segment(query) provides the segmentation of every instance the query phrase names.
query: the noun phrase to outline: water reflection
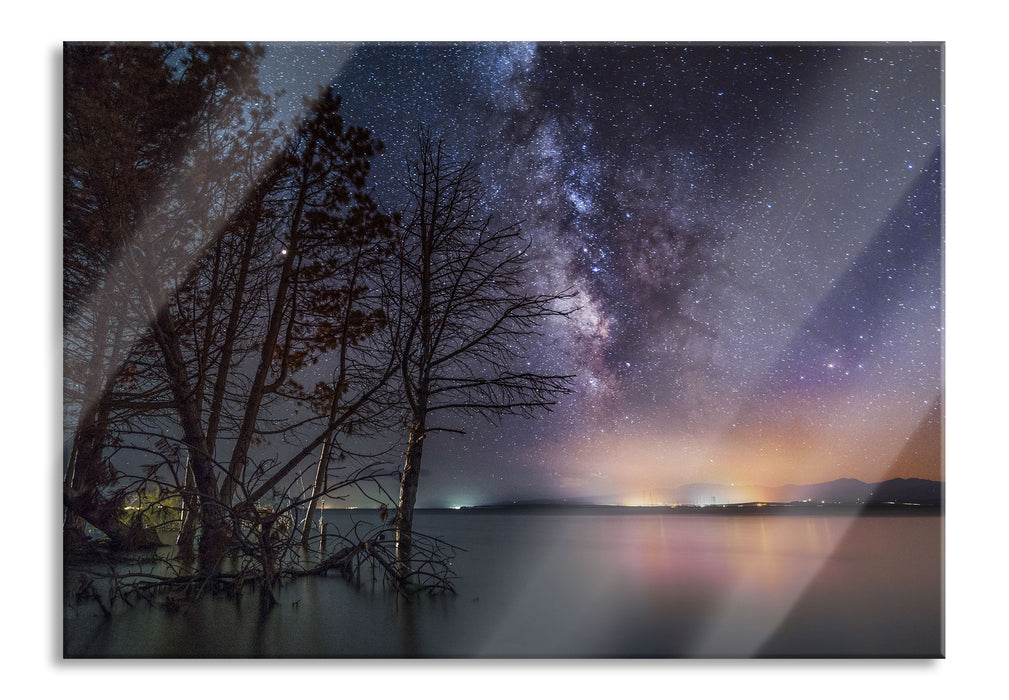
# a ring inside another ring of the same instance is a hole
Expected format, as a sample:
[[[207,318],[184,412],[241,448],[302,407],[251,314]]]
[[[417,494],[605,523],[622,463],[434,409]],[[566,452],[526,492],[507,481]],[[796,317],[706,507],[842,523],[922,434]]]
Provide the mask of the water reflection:
[[[725,594],[695,651],[696,656],[720,656],[749,657],[754,655],[772,634],[824,563],[832,557],[838,556],[838,534],[846,530],[856,519],[852,517],[833,516],[828,518],[811,518],[801,525],[786,517],[759,517],[754,540],[749,548],[743,543],[743,551],[725,559],[732,569]]]
[[[401,602],[365,575],[356,586],[335,577],[299,580],[279,590],[277,606],[261,616],[254,595],[235,602],[206,599],[190,610],[173,614],[141,607],[118,612],[110,622],[85,611],[67,613],[65,623],[67,656],[139,656],[440,657],[673,656],[938,656],[942,647],[942,517],[930,516],[844,518],[840,517],[644,515],[528,515],[419,513],[418,528],[467,549],[456,557],[458,596]],[[338,525],[341,513],[326,513]]]

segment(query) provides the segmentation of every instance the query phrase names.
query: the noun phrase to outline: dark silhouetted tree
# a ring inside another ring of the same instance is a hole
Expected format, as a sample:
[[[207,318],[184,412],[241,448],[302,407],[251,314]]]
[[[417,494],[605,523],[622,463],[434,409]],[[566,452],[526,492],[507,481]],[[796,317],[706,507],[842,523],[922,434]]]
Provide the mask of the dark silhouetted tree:
[[[225,211],[221,198],[177,197],[178,193],[194,187],[201,179],[189,155],[208,129],[234,128],[247,101],[259,95],[255,80],[256,49],[243,45],[191,45],[67,44],[64,48],[64,338],[65,412],[70,445],[65,476],[65,501],[69,507],[64,530],[70,540],[80,540],[84,519],[106,532],[115,545],[125,544],[133,538],[117,517],[118,501],[109,491],[119,476],[103,454],[116,443],[111,424],[116,412],[118,387],[133,385],[135,365],[124,361],[133,347],[151,328],[132,264],[145,229],[155,229],[172,208],[166,202],[186,200],[190,215],[206,221]],[[163,252],[164,267],[178,267],[179,245],[164,239],[159,246],[140,251],[141,257]],[[213,151],[207,161],[224,162],[222,140],[204,140],[203,149]]]
[[[525,271],[528,245],[517,224],[499,226],[485,210],[486,200],[472,162],[456,160],[446,154],[442,142],[422,133],[405,183],[409,198],[400,229],[398,277],[394,280],[395,297],[403,335],[399,349],[401,388],[408,408],[409,426],[395,519],[397,564],[401,577],[410,574],[414,538],[413,524],[424,445],[434,431],[462,432],[443,421],[449,414],[478,416],[495,421],[506,415],[531,416],[548,409],[568,390],[571,377],[522,370],[525,353],[545,319],[570,314],[570,292],[530,293]]]
[[[342,123],[339,97],[326,89],[286,140],[272,124],[271,100],[259,91],[255,73],[256,50],[246,46],[68,45],[65,128],[65,322],[66,410],[71,441],[65,484],[68,532],[80,532],[83,520],[104,531],[117,546],[129,546],[137,527],[123,528],[121,504],[129,489],[181,494],[187,516],[179,541],[187,545],[199,532],[200,573],[216,576],[226,550],[257,538],[266,547],[279,513],[262,509],[257,501],[292,479],[305,460],[337,434],[385,410],[376,399],[394,368],[393,341],[378,336],[389,331],[375,271],[390,254],[392,218],[380,212],[366,187],[370,160],[382,147],[366,130]],[[253,453],[253,446],[276,435],[303,448],[283,464]],[[146,475],[126,477],[110,457],[127,452],[151,456]],[[338,369],[306,391],[299,382],[326,356],[335,356]],[[259,558],[265,580],[277,572],[271,555]],[[295,418],[289,409],[298,403],[314,409],[308,418]],[[369,476],[359,471],[340,486]]]

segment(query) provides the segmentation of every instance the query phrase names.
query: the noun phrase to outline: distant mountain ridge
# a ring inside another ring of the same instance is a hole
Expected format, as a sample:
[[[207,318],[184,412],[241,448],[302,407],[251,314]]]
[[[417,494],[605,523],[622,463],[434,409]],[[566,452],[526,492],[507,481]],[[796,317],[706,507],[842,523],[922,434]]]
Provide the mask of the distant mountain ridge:
[[[737,503],[759,501],[786,503],[800,501],[823,501],[829,503],[875,503],[898,502],[929,504],[938,504],[942,502],[944,483],[930,480],[913,478],[896,478],[878,482],[867,483],[854,478],[840,478],[832,481],[803,485],[789,484],[777,487],[743,486],[716,484],[690,484],[673,490],[668,496],[670,503],[690,503],[700,505],[711,503]]]

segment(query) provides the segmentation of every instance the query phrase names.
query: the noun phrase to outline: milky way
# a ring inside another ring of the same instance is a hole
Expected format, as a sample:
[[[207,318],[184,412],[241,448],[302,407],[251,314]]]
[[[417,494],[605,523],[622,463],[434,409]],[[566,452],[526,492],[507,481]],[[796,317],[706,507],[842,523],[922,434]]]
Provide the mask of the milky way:
[[[544,339],[523,359],[533,367],[575,373],[575,391],[542,420],[466,425],[466,437],[440,437],[427,452],[421,506],[544,496],[618,496],[624,499],[693,481],[735,481],[755,484],[810,483],[844,476],[871,481],[890,476],[941,477],[938,455],[906,452],[923,425],[937,431],[942,399],[942,48],[933,44],[737,45],[556,44],[270,44],[262,71],[266,89],[287,89],[289,110],[321,83],[332,82],[344,98],[344,114],[387,144],[374,166],[377,195],[394,208],[397,174],[421,125],[444,137],[451,151],[478,162],[490,209],[504,222],[520,221],[533,242],[528,284],[540,289],[576,289],[579,308],[568,322],[546,325]]]

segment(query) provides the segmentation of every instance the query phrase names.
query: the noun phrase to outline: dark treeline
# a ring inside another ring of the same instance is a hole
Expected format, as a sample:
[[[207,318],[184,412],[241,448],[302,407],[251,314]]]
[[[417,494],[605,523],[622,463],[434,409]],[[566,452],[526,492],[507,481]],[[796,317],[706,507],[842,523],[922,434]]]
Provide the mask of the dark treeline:
[[[442,543],[412,530],[424,441],[437,431],[453,431],[439,417],[459,413],[488,417],[536,414],[568,390],[569,377],[514,370],[540,320],[570,313],[567,291],[544,295],[525,292],[523,266],[527,245],[517,225],[501,225],[483,211],[483,192],[471,163],[450,158],[440,140],[420,131],[414,153],[402,154],[402,211],[388,211],[368,182],[370,162],[384,152],[382,142],[366,130],[343,122],[338,94],[324,89],[294,126],[276,125],[270,96],[259,90],[256,47],[246,45],[67,44],[64,48],[64,413],[65,417],[64,552],[94,549],[94,532],[102,533],[104,546],[121,552],[153,547],[173,538],[184,566],[174,578],[134,582],[133,592],[181,585],[195,591],[258,582],[266,598],[280,578],[336,570],[349,574],[369,562],[398,590],[450,588]],[[372,500],[384,518],[369,528],[330,534],[327,548],[312,523],[321,501],[337,502],[354,492]],[[272,442],[290,446],[280,458]]]

